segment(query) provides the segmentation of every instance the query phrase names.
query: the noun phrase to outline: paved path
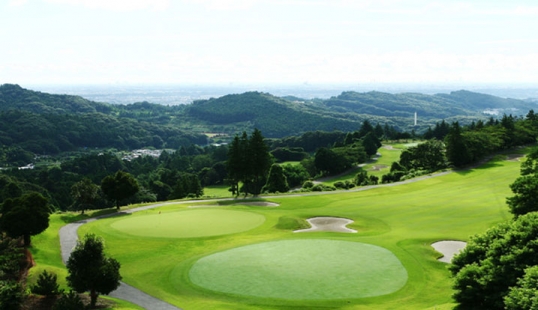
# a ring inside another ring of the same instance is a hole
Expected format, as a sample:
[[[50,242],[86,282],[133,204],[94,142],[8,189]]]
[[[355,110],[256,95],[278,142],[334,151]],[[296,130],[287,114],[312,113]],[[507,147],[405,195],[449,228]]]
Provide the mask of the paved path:
[[[159,203],[127,210],[116,213],[109,214],[68,224],[62,227],[59,231],[60,242],[62,259],[64,263],[68,260],[71,252],[75,248],[78,237],[76,232],[80,226],[99,219],[115,216],[127,213],[132,213],[171,204],[184,204],[228,200],[241,199],[233,198],[221,198],[219,199],[197,200],[174,202]],[[145,293],[123,282],[122,281],[117,290],[111,293],[110,296],[128,301],[146,309],[155,310],[181,310],[181,309]],[[400,182],[359,187],[348,190],[342,190],[326,192],[313,192],[287,195],[271,196],[264,196],[258,198],[282,198],[304,196],[321,195],[336,194],[346,192],[355,192],[368,190],[379,187],[385,187],[401,185],[419,181],[430,178],[448,174],[453,171],[445,171],[447,172],[436,173],[429,175],[419,177]]]
[[[137,305],[150,310],[181,310],[181,309],[154,297],[146,293],[123,282],[120,282],[120,286],[109,295],[115,298],[126,300]],[[71,252],[76,245],[77,239],[77,230],[82,225],[102,218],[114,216],[124,213],[131,213],[157,207],[165,205],[168,203],[162,203],[133,209],[122,212],[110,214],[94,218],[83,220],[68,224],[62,227],[59,232],[62,259],[65,264],[69,257]]]

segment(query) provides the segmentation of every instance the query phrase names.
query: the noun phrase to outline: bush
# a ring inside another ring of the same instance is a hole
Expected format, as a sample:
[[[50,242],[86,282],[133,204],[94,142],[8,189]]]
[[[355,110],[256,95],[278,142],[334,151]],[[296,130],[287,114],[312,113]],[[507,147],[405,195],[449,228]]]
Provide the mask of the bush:
[[[84,303],[82,301],[80,297],[77,293],[73,291],[69,291],[68,293],[62,293],[62,296],[58,299],[53,308],[53,310],[76,310],[85,309]]]
[[[336,190],[336,188],[332,186],[328,186],[323,184],[316,184],[310,189],[313,191],[332,191]]]
[[[311,181],[309,180],[304,182],[302,187],[306,189],[311,189],[314,185],[315,184]]]
[[[5,310],[19,310],[24,299],[25,299],[26,295],[22,285],[18,282],[14,281],[0,281],[0,309]]]
[[[50,296],[56,295],[60,293],[59,286],[57,283],[57,276],[53,273],[48,273],[45,269],[38,277],[37,284],[31,287],[31,292],[35,294],[41,295]]]

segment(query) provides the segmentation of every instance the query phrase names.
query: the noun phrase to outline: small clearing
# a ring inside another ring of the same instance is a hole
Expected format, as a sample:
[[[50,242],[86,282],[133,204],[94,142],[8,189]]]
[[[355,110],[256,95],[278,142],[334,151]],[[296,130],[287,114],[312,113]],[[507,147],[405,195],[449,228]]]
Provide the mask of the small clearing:
[[[466,247],[467,243],[462,241],[440,241],[432,244],[432,246],[436,251],[441,253],[444,256],[438,259],[438,260],[445,263],[450,263],[452,260],[452,258]]]
[[[358,231],[346,227],[346,225],[355,222],[352,220],[343,218],[329,217],[317,217],[313,218],[307,219],[308,223],[312,226],[312,228],[297,230],[293,232],[313,232],[317,231],[332,232],[355,233]]]

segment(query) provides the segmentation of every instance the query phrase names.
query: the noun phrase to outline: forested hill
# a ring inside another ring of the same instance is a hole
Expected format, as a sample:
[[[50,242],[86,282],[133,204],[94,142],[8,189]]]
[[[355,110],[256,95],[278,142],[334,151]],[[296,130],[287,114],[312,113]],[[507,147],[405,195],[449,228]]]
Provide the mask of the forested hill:
[[[110,105],[91,101],[78,96],[64,95],[56,95],[38,92],[22,88],[18,85],[10,84],[0,85],[0,111],[11,110],[18,110],[41,114],[48,113],[60,113],[64,114],[79,113],[93,113],[97,112],[108,113],[112,111]]]
[[[350,91],[324,101],[324,105],[335,111],[357,113],[391,117],[404,117],[408,119],[414,116],[415,111],[423,119],[445,119],[457,117],[484,117],[484,112],[502,114],[524,115],[531,109],[535,109],[537,105],[521,100],[500,98],[493,96],[461,90],[445,94],[428,95],[417,93],[409,93],[393,94],[378,92],[359,93]]]
[[[202,135],[184,131],[177,126],[170,125],[170,116],[162,122],[150,122],[143,119],[152,118],[150,114],[153,106],[157,112],[160,105],[150,105],[148,113],[148,106],[143,104],[131,105],[137,109],[136,113],[131,112],[127,107],[93,102],[77,96],[55,95],[31,91],[15,85],[6,84],[0,86],[0,162],[28,162],[35,154],[42,155],[48,155],[85,148],[104,148],[133,149],[145,147],[164,148],[162,147],[177,148],[194,144],[201,144],[206,142],[206,137]],[[136,117],[123,116],[135,113]],[[173,111],[173,108],[166,107],[167,110]]]
[[[226,125],[240,123],[260,129],[266,137],[283,137],[315,130],[328,131],[338,130],[347,131],[357,130],[360,119],[359,115],[347,115],[340,113],[334,113],[324,108],[290,101],[266,93],[254,92],[248,92],[243,94],[228,95],[214,99],[196,101],[186,109],[187,116],[210,123]]]
[[[374,124],[394,126],[395,130],[422,133],[442,120],[447,122],[458,121],[462,124],[467,124],[474,120],[490,118],[485,111],[498,113],[499,118],[504,114],[523,115],[537,107],[535,103],[512,99],[506,99],[465,91],[458,91],[447,94],[429,95],[414,93],[391,94],[379,92],[360,93],[349,91],[328,99],[305,100],[294,97],[277,97],[267,93],[253,92],[226,95],[222,97],[196,101],[190,105],[168,106],[156,103],[140,102],[127,105],[115,105],[90,101],[78,96],[48,94],[25,89],[17,85],[5,84],[0,86],[0,152],[0,161],[4,160],[8,151],[18,148],[36,154],[52,154],[87,147],[130,149],[145,147],[166,148],[175,148],[193,143],[204,144],[210,140],[202,133],[224,133],[231,137],[238,133],[258,128],[268,139],[299,135],[311,131],[335,131],[350,132],[359,129],[364,119]],[[413,125],[415,111],[418,115],[418,126]]]

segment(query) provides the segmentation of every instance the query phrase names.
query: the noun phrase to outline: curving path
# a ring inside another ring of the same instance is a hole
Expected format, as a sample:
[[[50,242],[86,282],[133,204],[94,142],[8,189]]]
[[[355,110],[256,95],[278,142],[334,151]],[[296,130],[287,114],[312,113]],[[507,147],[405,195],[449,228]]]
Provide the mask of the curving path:
[[[62,259],[64,263],[68,260],[71,252],[74,248],[78,239],[77,232],[78,228],[82,225],[103,218],[115,216],[119,214],[132,213],[171,204],[184,204],[206,202],[229,200],[237,200],[237,198],[222,198],[218,199],[194,200],[175,202],[168,202],[155,204],[131,209],[116,213],[109,214],[68,224],[62,227],[59,232]],[[123,282],[122,281],[117,290],[111,293],[110,296],[128,301],[146,309],[157,310],[181,310],[181,309],[147,294],[142,291]],[[359,187],[347,190],[342,190],[327,192],[315,192],[274,196],[264,196],[259,198],[282,198],[304,196],[335,194],[346,192],[355,192],[369,190],[374,188],[396,186],[415,182],[452,173],[453,171],[450,170],[445,172],[435,173],[400,182]]]
[[[120,282],[120,286],[116,290],[108,295],[112,297],[125,300],[147,309],[156,310],[181,310],[181,309],[154,297],[146,293],[123,282]],[[119,213],[114,213],[90,219],[83,220],[68,224],[62,227],[59,232],[62,259],[65,264],[76,244],[78,239],[77,232],[78,228],[82,225],[102,218],[110,217],[125,213],[131,213],[157,207],[165,205],[170,203],[162,203],[149,206],[142,207],[124,211]]]

